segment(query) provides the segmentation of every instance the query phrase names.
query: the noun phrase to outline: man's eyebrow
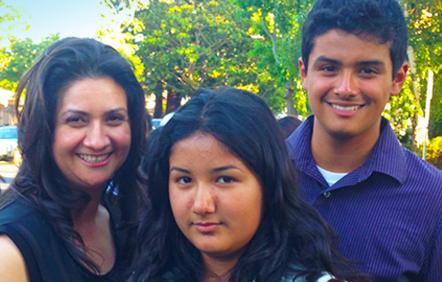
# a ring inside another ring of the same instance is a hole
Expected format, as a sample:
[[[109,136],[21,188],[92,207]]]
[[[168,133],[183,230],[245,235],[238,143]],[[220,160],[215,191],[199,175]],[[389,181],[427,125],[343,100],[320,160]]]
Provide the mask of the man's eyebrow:
[[[338,65],[342,64],[338,61],[334,59],[324,56],[320,56],[314,60],[313,64],[325,63],[329,63],[337,65]]]
[[[367,60],[365,61],[361,61],[357,63],[357,65],[364,66],[368,65],[377,66],[383,66],[381,67],[385,66],[385,63],[383,61],[377,60]]]

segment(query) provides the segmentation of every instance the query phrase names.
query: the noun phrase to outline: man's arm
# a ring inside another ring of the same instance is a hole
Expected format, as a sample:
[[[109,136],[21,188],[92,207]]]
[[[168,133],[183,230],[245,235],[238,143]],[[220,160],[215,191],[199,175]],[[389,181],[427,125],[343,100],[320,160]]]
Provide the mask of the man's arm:
[[[433,238],[434,238],[434,242],[431,243],[433,247],[430,251],[428,265],[428,272],[424,268],[423,272],[425,279],[425,281],[430,282],[437,281],[441,281],[442,277],[442,218],[441,216]]]

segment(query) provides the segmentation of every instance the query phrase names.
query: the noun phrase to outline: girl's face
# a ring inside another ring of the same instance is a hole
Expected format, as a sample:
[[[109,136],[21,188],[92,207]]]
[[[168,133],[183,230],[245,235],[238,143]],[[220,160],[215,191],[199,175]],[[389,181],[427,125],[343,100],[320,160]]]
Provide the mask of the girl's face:
[[[260,223],[262,210],[262,189],[258,179],[250,169],[237,157],[229,152],[228,148],[210,135],[197,132],[189,137],[178,142],[172,147],[169,162],[170,166],[169,177],[169,196],[174,218],[179,228],[187,238],[201,253],[206,266],[220,260],[228,266],[227,270],[233,267],[244,249],[256,232]]]
[[[122,88],[110,78],[84,78],[71,84],[66,90],[60,100],[57,108],[55,129],[52,152],[55,162],[72,187],[89,190],[103,187],[116,171],[125,161],[129,151],[131,142],[131,133],[127,108],[126,94]]]

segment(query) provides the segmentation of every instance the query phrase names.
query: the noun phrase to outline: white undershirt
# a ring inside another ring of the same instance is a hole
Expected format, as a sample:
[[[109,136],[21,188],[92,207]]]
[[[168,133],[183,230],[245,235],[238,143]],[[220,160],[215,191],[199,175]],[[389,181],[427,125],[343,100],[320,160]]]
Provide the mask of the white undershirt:
[[[330,187],[331,186],[333,185],[346,175],[348,174],[348,172],[340,173],[329,171],[325,169],[324,169],[317,165],[317,167],[319,171],[322,175]]]

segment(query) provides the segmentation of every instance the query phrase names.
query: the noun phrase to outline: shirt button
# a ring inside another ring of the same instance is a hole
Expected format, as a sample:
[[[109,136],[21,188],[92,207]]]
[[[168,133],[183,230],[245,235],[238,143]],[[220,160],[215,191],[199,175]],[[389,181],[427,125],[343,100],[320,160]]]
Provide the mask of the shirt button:
[[[329,198],[331,196],[331,192],[327,191],[328,192],[324,192],[323,195],[325,198]]]

